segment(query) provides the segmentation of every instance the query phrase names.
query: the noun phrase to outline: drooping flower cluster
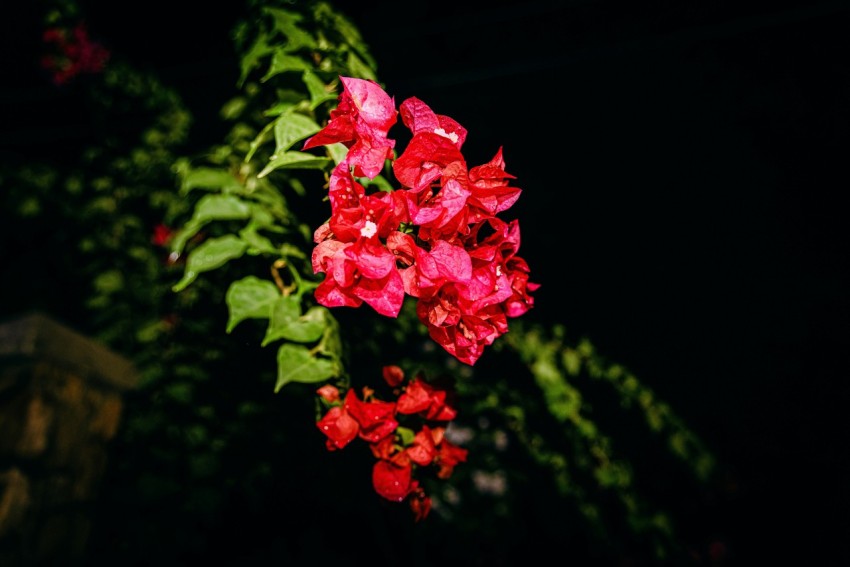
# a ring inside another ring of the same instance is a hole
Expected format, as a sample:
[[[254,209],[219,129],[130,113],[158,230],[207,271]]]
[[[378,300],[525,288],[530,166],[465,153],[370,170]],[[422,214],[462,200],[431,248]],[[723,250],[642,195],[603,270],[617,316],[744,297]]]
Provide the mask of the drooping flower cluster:
[[[330,219],[314,232],[313,272],[326,274],[316,291],[317,302],[328,307],[358,307],[365,302],[383,315],[397,317],[406,295],[417,298],[417,314],[433,339],[457,359],[472,366],[486,347],[508,330],[507,318],[520,316],[534,306],[531,294],[540,285],[529,281],[529,266],[518,254],[520,240],[519,221],[506,222],[495,216],[515,203],[522,190],[510,186],[501,147],[489,162],[469,169],[461,151],[468,132],[452,118],[434,113],[424,102],[412,96],[400,105],[401,122],[413,133],[407,148],[392,163],[392,171],[401,189],[368,193],[358,178],[374,179],[394,156],[395,140],[387,137],[398,116],[393,100],[376,82],[341,76],[343,88],[337,108],[331,112],[327,126],[305,142],[303,150],[339,142],[349,148],[345,157],[334,169],[329,181]]]
[[[394,502],[402,502],[407,499],[417,521],[425,518],[431,510],[431,500],[415,476],[416,471],[422,467],[435,466],[437,478],[446,479],[451,476],[456,465],[466,460],[467,450],[452,443],[446,438],[446,427],[458,412],[450,405],[449,392],[426,382],[422,376],[416,376],[406,383],[403,370],[399,366],[390,365],[383,367],[383,377],[398,396],[397,402],[378,401],[374,391],[367,387],[363,388],[361,400],[352,388],[343,396],[335,386],[328,384],[316,390],[323,404],[328,410],[316,424],[326,437],[326,446],[331,451],[341,449],[357,438],[366,441],[377,460],[372,471],[373,486],[379,495]],[[417,417],[421,426],[418,432],[400,425],[399,419]]]
[[[41,61],[42,67],[51,72],[54,83],[58,85],[66,83],[74,77],[82,73],[97,73],[102,71],[110,55],[108,50],[98,43],[90,39],[86,25],[79,23],[71,30],[56,27],[45,30],[43,34],[43,42],[52,45],[56,53],[44,56]]]

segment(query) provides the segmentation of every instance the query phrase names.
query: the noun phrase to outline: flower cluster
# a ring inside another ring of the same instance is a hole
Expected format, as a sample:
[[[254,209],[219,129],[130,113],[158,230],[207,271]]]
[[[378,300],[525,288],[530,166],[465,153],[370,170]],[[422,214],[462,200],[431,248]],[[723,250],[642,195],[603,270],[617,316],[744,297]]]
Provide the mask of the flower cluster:
[[[58,51],[56,54],[44,56],[41,61],[42,67],[51,72],[54,83],[58,85],[66,83],[74,77],[82,73],[97,73],[102,71],[109,57],[109,51],[98,43],[90,40],[85,23],[79,23],[71,30],[56,27],[45,30],[43,34],[43,41],[48,44],[53,44]]]
[[[529,266],[518,254],[520,235],[518,221],[505,222],[495,216],[515,203],[522,190],[510,186],[501,147],[489,162],[469,169],[461,151],[468,132],[452,118],[434,113],[423,101],[411,96],[396,111],[393,98],[370,80],[342,77],[343,90],[326,126],[304,143],[303,150],[339,142],[348,148],[345,158],[334,169],[329,180],[330,219],[314,232],[313,272],[326,274],[316,291],[317,302],[328,307],[358,307],[365,302],[383,315],[397,317],[405,295],[417,298],[417,314],[433,339],[458,360],[473,366],[486,346],[508,330],[507,318],[520,316],[534,306],[530,293],[540,286],[529,281]],[[374,179],[383,169],[389,159],[396,180],[402,186],[399,190],[368,193],[358,178]],[[394,159],[395,140],[387,137],[400,112],[403,123],[413,134],[403,154]]]
[[[316,391],[327,411],[316,424],[326,437],[326,446],[331,451],[341,449],[357,438],[366,441],[377,459],[372,472],[373,485],[378,495],[395,502],[402,502],[407,498],[417,521],[426,518],[431,508],[431,500],[413,474],[420,467],[435,466],[437,478],[446,479],[450,477],[456,465],[466,460],[467,450],[452,443],[446,438],[446,426],[458,413],[450,404],[448,391],[430,384],[421,376],[416,376],[404,385],[405,377],[403,370],[399,366],[390,365],[383,367],[383,377],[397,396],[397,402],[378,401],[374,391],[367,387],[363,388],[361,400],[352,388],[343,397],[337,387],[327,384]],[[416,432],[398,423],[402,416],[419,417],[421,428]]]

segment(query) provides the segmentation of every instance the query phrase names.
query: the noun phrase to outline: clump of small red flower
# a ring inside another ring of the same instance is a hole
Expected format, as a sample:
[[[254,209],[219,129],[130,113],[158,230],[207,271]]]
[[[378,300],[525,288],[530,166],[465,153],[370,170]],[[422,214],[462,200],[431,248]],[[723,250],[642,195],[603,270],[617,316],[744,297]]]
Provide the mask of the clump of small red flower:
[[[377,460],[372,471],[373,487],[379,495],[394,502],[402,502],[407,499],[417,521],[426,518],[431,508],[431,499],[414,476],[418,468],[436,466],[436,476],[441,479],[449,479],[456,465],[466,460],[467,450],[451,443],[446,437],[446,426],[458,413],[450,404],[450,392],[430,384],[421,376],[414,377],[405,384],[405,374],[399,366],[390,365],[383,367],[383,376],[398,398],[393,403],[376,399],[374,391],[367,387],[362,389],[362,400],[352,388],[343,396],[337,387],[329,384],[317,389],[322,405],[328,410],[316,424],[326,437],[326,446],[331,451],[341,449],[357,438],[366,441]],[[420,429],[416,432],[398,423],[405,416],[419,419]]]
[[[60,85],[66,83],[75,76],[84,73],[97,73],[102,71],[110,55],[108,50],[98,43],[91,40],[85,23],[79,23],[71,30],[57,27],[46,29],[43,34],[43,42],[52,45],[56,53],[44,56],[41,61],[42,67],[52,73],[52,79],[55,84]]]
[[[357,178],[374,179],[394,156],[395,140],[387,137],[398,116],[393,99],[373,81],[342,77],[343,90],[326,126],[304,143],[303,150],[339,142],[348,148],[346,156],[333,171],[329,180],[330,219],[314,232],[313,272],[326,274],[316,291],[316,301],[328,307],[358,307],[365,302],[383,315],[397,317],[405,295],[417,298],[417,314],[433,339],[458,360],[473,366],[486,346],[508,330],[507,318],[520,316],[534,305],[530,293],[540,286],[529,281],[529,266],[517,253],[521,241],[518,221],[505,222],[495,216],[515,203],[522,190],[510,186],[501,147],[489,162],[469,169],[461,150],[468,132],[452,118],[434,113],[425,103],[412,96],[400,105],[401,121],[413,134],[405,151],[392,162],[393,174],[402,187],[396,191],[368,193]]]
[[[155,225],[151,237],[151,241],[155,246],[162,247],[166,246],[172,238],[174,233],[173,229],[162,223]]]

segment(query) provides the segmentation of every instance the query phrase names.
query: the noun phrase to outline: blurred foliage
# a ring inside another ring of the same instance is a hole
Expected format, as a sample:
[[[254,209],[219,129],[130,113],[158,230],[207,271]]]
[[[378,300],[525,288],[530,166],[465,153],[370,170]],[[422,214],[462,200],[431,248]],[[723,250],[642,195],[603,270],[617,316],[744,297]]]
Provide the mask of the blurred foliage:
[[[357,29],[327,2],[249,1],[251,17],[234,25],[234,44],[241,64],[234,97],[222,105],[221,120],[231,125],[225,140],[211,140],[206,151],[190,153],[187,143],[193,113],[161,79],[113,52],[103,73],[78,77],[63,89],[92,129],[84,145],[34,159],[6,159],[0,164],[2,277],[7,286],[3,317],[35,309],[51,314],[133,360],[143,380],[130,395],[95,514],[88,564],[174,565],[214,559],[232,564],[363,562],[391,565],[433,565],[445,562],[488,565],[522,564],[552,556],[589,564],[705,564],[706,528],[700,511],[713,490],[716,467],[710,451],[665,402],[628,370],[598,354],[588,339],[568,337],[565,327],[543,328],[524,316],[474,368],[459,364],[430,341],[408,303],[396,321],[363,309],[327,313],[324,352],[335,373],[358,385],[378,383],[384,363],[452,381],[459,392],[459,413],[452,432],[470,454],[448,482],[424,479],[436,502],[431,517],[415,526],[405,508],[383,501],[371,490],[371,456],[355,450],[329,453],[315,424],[314,387],[296,380],[282,389],[278,359],[269,348],[269,331],[249,309],[234,313],[233,281],[249,286],[293,287],[308,310],[313,277],[309,265],[312,230],[325,219],[325,168],[334,157],[311,164],[287,162],[280,156],[326,118],[335,101],[338,74],[378,79],[375,61]],[[69,25],[81,16],[75,2],[64,0],[45,13],[45,25]],[[240,252],[187,264],[209,240],[227,238]]]

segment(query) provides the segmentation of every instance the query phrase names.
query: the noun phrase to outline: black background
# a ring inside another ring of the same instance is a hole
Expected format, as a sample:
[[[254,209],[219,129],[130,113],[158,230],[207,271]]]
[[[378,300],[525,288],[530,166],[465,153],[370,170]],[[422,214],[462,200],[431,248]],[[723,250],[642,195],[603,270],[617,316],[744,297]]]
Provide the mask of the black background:
[[[502,146],[508,171],[524,191],[508,216],[520,219],[523,255],[531,265],[533,280],[542,284],[529,320],[562,323],[576,336],[590,337],[601,353],[629,367],[685,418],[734,473],[735,501],[716,534],[730,546],[729,563],[743,566],[782,563],[827,566],[850,565],[850,497],[846,414],[848,406],[848,227],[845,201],[850,124],[849,3],[816,1],[731,2],[502,1],[464,2],[424,1],[341,3],[339,8],[354,20],[378,61],[377,74],[397,103],[414,95],[469,129],[464,152],[470,164],[484,163]],[[87,18],[93,33],[114,50],[160,71],[196,111],[196,140],[216,140],[218,107],[233,93],[237,74],[229,32],[244,8],[191,1],[178,4],[157,0],[133,8],[121,3],[91,2]],[[32,60],[41,34],[37,3],[18,2],[15,15],[0,18],[4,62],[0,150],[25,156],[49,153],[84,137],[85,125],[60,112],[61,97]]]

